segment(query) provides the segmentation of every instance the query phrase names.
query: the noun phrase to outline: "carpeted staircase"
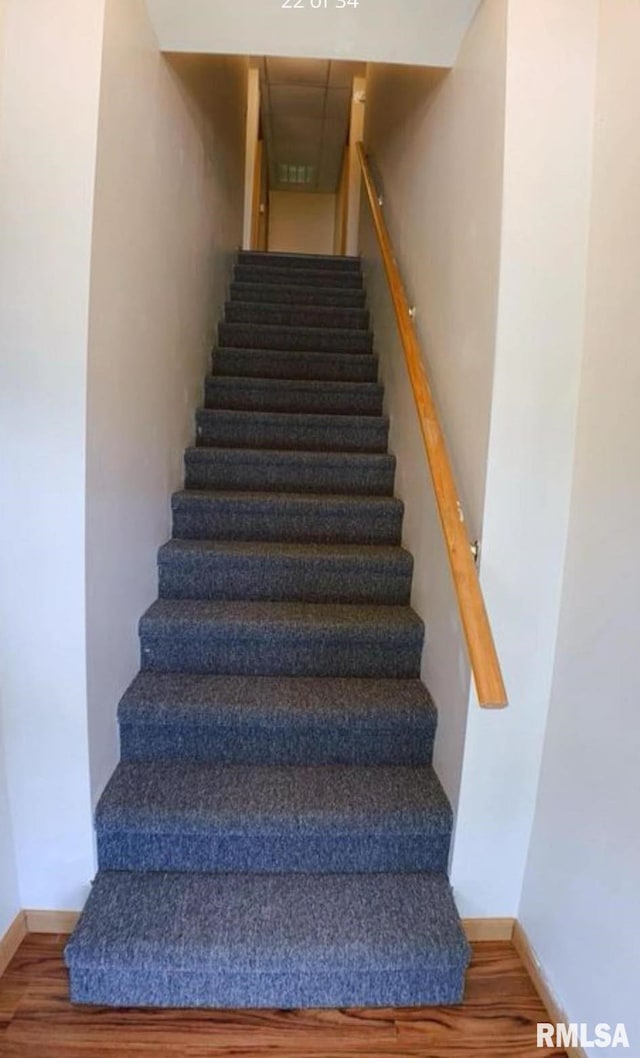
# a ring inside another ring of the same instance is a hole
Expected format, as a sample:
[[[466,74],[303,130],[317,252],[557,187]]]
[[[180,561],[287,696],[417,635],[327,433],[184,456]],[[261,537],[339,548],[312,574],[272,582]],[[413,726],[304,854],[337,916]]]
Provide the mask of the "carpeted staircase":
[[[422,1005],[460,1002],[469,955],[446,875],[452,812],[431,764],[437,712],[419,677],[424,628],[409,604],[413,559],[401,546],[402,503],[393,497],[395,459],[387,453],[387,431],[358,259],[241,253],[236,269],[202,410],[197,413],[197,445],[186,452],[186,489],[173,497],[174,537],[159,553],[160,596],[140,621],[142,669],[120,703],[121,760],[95,812],[99,870],[83,915],[66,949],[73,1002],[113,1005],[260,1007]]]

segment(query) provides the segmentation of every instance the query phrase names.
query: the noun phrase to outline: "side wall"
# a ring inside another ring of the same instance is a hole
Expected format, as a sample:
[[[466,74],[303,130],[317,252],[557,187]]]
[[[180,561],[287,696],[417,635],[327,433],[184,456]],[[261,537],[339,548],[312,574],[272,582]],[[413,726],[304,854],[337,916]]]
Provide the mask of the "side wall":
[[[336,195],[332,194],[290,192],[286,191],[271,191],[269,195],[269,224],[268,247],[271,251],[328,254],[333,254],[336,204]]]
[[[157,594],[156,550],[170,535],[170,495],[183,481],[182,451],[194,438],[193,410],[200,402],[218,315],[225,300],[232,256],[242,240],[247,61],[231,57],[176,56],[169,62],[159,53],[143,0],[107,0],[96,178],[89,343],[87,429],[87,625],[88,703],[92,795],[95,803],[117,759],[116,705],[139,666],[137,621]]]
[[[2,687],[0,685],[0,937],[2,936],[15,917],[20,907],[12,823],[6,778],[6,765],[4,749],[4,737]],[[6,0],[0,0],[0,115],[2,111],[2,101],[4,58],[4,25]],[[2,134],[2,130],[0,125],[0,141]]]
[[[572,1021],[626,1023],[633,1054],[640,1048],[637,939],[640,932],[640,845],[638,838],[640,727],[638,720],[638,630],[640,626],[640,571],[637,528],[640,520],[640,422],[637,414],[640,391],[640,308],[636,283],[640,268],[640,145],[636,134],[640,120],[640,10],[635,0],[600,3],[600,32],[585,357],[580,394],[573,491],[560,624],[549,719],[534,827],[520,910],[521,919],[554,990]]]
[[[466,38],[455,68],[448,76],[416,67],[371,66],[368,73],[365,138],[384,200],[384,210],[411,301],[417,306],[417,326],[442,416],[471,531],[480,535],[490,412],[498,292],[505,95],[506,1],[483,6]],[[412,603],[425,621],[428,633],[422,672],[441,710],[435,764],[450,797],[457,802],[469,690],[469,673],[458,621],[458,614],[421,439],[386,284],[370,224],[368,203],[363,203],[362,251],[369,274],[368,288],[391,423],[390,444],[398,459],[397,492],[405,502],[404,542],[416,559]]]
[[[77,908],[82,903],[93,868],[86,707],[85,620],[85,470],[86,358],[92,221],[104,0],[6,0],[3,81],[0,97],[0,401],[1,491],[5,513],[0,521],[0,668],[6,767],[22,907]]]
[[[578,392],[583,350],[597,40],[597,0],[538,0],[533,4],[510,0],[508,16],[506,118],[500,289],[482,544],[482,580],[510,700],[509,708],[497,713],[472,707],[469,712],[451,878],[463,913],[469,917],[517,915],[533,818],[551,684],[566,547]]]

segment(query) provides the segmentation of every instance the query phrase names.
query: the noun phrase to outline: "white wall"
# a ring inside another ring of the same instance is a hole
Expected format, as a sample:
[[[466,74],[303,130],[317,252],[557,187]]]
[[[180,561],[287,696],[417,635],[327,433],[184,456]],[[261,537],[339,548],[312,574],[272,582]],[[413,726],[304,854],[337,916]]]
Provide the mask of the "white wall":
[[[451,877],[464,915],[517,915],[533,815],[551,682],[567,534],[578,386],[583,348],[597,29],[597,0],[539,0],[534,4],[509,0],[503,220],[498,322],[483,532],[482,580],[511,704],[501,713],[470,708]]]
[[[347,5],[339,10],[335,0],[321,0],[320,8],[312,9],[311,0],[289,0],[289,10],[283,7],[285,0],[236,0],[224,3],[217,0],[146,0],[162,49],[175,51],[313,57],[393,62],[409,62],[450,67],[455,59],[462,37],[481,0],[393,0],[360,0],[358,8]]]
[[[6,776],[6,766],[4,750],[2,691],[2,683],[0,683],[0,938],[13,920],[20,907],[14,845]],[[1,111],[4,59],[4,36],[5,0],[0,0],[0,115]]]
[[[640,9],[634,0],[600,3],[600,29],[585,355],[580,393],[573,491],[558,643],[538,802],[519,915],[552,986],[572,1021],[626,1021],[633,1054],[640,1048],[638,937],[640,933],[640,844],[638,840],[640,733],[638,717],[638,630],[640,626],[640,565],[638,561],[638,525],[640,521],[640,359],[640,307],[636,282],[640,271],[640,146],[636,132],[640,123]]]
[[[369,67],[367,90],[366,141],[384,199],[384,211],[411,300],[417,307],[417,327],[442,415],[472,533],[480,531],[489,425],[499,269],[506,60],[506,1],[483,6],[468,34],[453,72],[444,78],[438,72],[411,67]],[[426,621],[427,633],[422,673],[440,709],[435,765],[451,799],[457,802],[469,690],[469,673],[440,525],[390,302],[365,203],[362,250],[369,273],[368,289],[391,422],[390,443],[399,460],[395,489],[405,502],[404,542],[415,558],[412,604]]]
[[[0,527],[0,671],[6,774],[21,907],[75,909],[81,906],[94,870],[91,808],[116,758],[115,712],[118,698],[138,666],[137,620],[156,593],[155,549],[169,534],[169,494],[181,481],[183,448],[193,434],[193,410],[200,398],[216,316],[224,296],[231,255],[241,239],[246,62],[179,57],[170,66],[159,56],[142,1],[112,0],[102,0],[6,0],[6,55],[0,92],[0,443],[3,453],[1,488],[8,514]],[[6,912],[14,905],[6,827],[0,865],[9,863]],[[99,98],[105,31],[104,80]]]
[[[416,556],[413,604],[425,618],[428,638],[422,672],[441,710],[435,765],[457,809],[451,876],[461,912],[468,916],[509,916],[517,913],[532,823],[551,682],[568,522],[578,384],[583,348],[597,29],[596,0],[540,0],[534,5],[513,0],[483,4],[467,35],[454,70],[438,84],[426,72],[396,68],[370,71],[367,101],[367,141],[375,161],[393,241],[417,315],[417,323],[448,440],[471,535],[482,537],[481,575],[511,704],[501,713],[478,709],[473,692],[467,712],[468,672],[448,570],[403,367],[400,363],[379,265],[372,268],[372,296],[391,418],[391,445],[400,457],[397,490],[406,501],[405,542]],[[365,256],[372,256],[370,236],[365,236]]]
[[[279,191],[271,191],[269,195],[269,222],[268,247],[270,251],[327,254],[333,254],[336,204],[336,195],[331,194]]]
[[[85,621],[85,479],[86,357],[91,239],[103,6],[102,0],[6,0],[4,79],[0,95],[0,408],[1,488],[5,511],[0,523],[0,662],[6,767],[22,907],[79,907],[93,870],[86,708]]]
[[[87,429],[87,614],[88,702],[92,795],[96,801],[118,757],[116,714],[118,700],[139,667],[138,619],[157,594],[156,550],[170,535],[170,494],[183,483],[183,450],[194,438],[194,408],[200,404],[217,320],[225,300],[232,258],[242,239],[247,60],[226,57],[176,56],[170,65],[159,53],[142,0],[107,0],[96,178],[89,343]]]

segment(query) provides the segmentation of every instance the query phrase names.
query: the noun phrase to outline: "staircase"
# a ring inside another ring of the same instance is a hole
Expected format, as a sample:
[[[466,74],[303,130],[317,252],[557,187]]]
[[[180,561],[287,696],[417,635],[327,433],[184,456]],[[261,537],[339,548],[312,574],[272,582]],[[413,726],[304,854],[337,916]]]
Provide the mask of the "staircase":
[[[400,545],[403,507],[393,496],[395,461],[387,452],[387,433],[359,262],[351,258],[242,253],[238,259],[203,409],[197,413],[197,445],[186,452],[186,489],[173,497],[173,539],[159,550],[159,596],[140,622],[142,669],[120,703],[121,760],[96,809],[99,870],[85,909],[65,951],[73,1002],[118,1006],[301,1007],[445,1004],[461,1001],[469,954],[446,875],[452,823],[451,809],[431,765],[437,711],[419,678],[424,626],[409,605],[413,559]]]

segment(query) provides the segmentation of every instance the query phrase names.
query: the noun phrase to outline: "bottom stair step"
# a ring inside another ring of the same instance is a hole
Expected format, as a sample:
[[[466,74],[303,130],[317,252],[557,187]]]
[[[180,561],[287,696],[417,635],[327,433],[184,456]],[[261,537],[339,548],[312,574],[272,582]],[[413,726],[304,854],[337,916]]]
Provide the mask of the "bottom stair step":
[[[160,873],[99,872],[89,900],[65,951],[73,1003],[115,1006],[251,1008],[418,1006],[461,1002],[469,953],[446,877],[439,873],[368,875],[235,875]]]

